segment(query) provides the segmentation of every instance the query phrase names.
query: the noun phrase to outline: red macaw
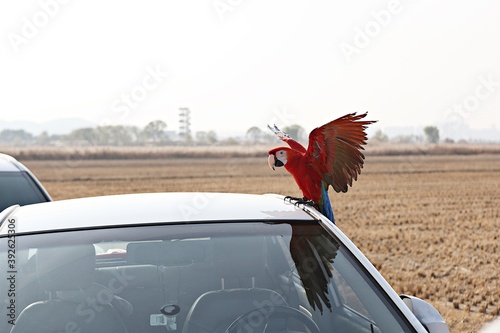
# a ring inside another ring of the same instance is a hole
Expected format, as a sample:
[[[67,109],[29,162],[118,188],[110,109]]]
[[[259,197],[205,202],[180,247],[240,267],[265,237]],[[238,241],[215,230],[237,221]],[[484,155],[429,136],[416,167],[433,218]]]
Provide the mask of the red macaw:
[[[269,151],[268,164],[274,171],[276,167],[283,167],[291,173],[303,195],[303,199],[296,199],[300,201],[312,203],[322,213],[335,223],[333,213],[328,194],[328,187],[332,186],[336,192],[347,192],[348,188],[360,173],[364,163],[364,156],[361,152],[367,139],[365,131],[368,125],[377,121],[361,121],[368,113],[358,115],[351,113],[330,122],[313,130],[309,136],[309,141],[307,150],[298,142],[294,140],[275,126],[269,128],[283,141],[287,143],[290,147],[278,147]]]

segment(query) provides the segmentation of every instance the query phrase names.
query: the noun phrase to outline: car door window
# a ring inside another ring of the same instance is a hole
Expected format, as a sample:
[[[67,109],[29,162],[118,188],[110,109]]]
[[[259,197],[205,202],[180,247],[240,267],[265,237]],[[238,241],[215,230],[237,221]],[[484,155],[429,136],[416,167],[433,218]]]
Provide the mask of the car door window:
[[[48,201],[38,187],[26,173],[22,172],[0,172],[0,211],[12,205],[17,204],[23,205]]]

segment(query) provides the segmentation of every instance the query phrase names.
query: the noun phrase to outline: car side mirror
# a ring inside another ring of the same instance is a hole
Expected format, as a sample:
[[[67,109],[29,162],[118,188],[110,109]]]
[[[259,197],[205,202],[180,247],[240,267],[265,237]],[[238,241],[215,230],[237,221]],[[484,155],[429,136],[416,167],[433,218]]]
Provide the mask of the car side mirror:
[[[403,301],[413,313],[419,321],[426,329],[430,333],[449,333],[449,328],[440,313],[429,303],[419,298],[413,296],[405,295],[400,295],[400,297]]]

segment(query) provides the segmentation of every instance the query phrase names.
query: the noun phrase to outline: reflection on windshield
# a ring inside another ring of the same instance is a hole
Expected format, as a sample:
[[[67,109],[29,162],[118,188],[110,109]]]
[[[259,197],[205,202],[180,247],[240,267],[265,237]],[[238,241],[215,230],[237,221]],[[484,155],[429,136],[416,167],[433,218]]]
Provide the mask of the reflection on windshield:
[[[306,292],[309,303],[314,309],[318,308],[320,312],[323,312],[323,303],[330,310],[332,305],[328,297],[328,286],[332,277],[333,263],[335,257],[337,253],[338,245],[321,232],[321,228],[312,228],[308,226],[294,226],[290,244],[290,252],[296,266],[297,270]]]
[[[0,332],[68,332],[103,331],[154,332],[161,328],[166,331],[187,333],[222,332],[232,325],[241,331],[259,331],[266,326],[268,332],[275,330],[301,332],[312,331],[365,332],[400,332],[408,330],[398,313],[339,242],[317,223],[222,223],[136,227],[20,236],[16,238],[16,271],[12,274],[15,284],[4,278],[0,280],[0,294],[3,304],[0,310]],[[7,239],[3,237],[0,241],[0,266],[7,267],[8,262]],[[5,320],[10,314],[14,321]]]

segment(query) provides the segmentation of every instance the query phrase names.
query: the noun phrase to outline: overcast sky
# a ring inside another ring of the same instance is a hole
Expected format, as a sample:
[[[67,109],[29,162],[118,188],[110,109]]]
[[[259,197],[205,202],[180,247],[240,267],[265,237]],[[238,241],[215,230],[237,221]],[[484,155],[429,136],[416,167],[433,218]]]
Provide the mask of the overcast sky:
[[[379,120],[378,127],[382,129],[394,126],[446,125],[454,131],[460,131],[462,127],[500,129],[500,1],[441,1],[419,0],[383,1],[267,1],[257,0],[153,1],[31,0],[27,1],[1,1],[0,6],[0,25],[2,40],[0,44],[0,121],[15,120],[43,121],[61,118],[82,118],[98,124],[127,124],[143,126],[151,120],[162,119],[172,131],[178,128],[178,108],[187,106],[191,111],[192,130],[239,131],[244,132],[252,126],[301,124],[308,131],[349,112],[369,112],[369,118]]]

